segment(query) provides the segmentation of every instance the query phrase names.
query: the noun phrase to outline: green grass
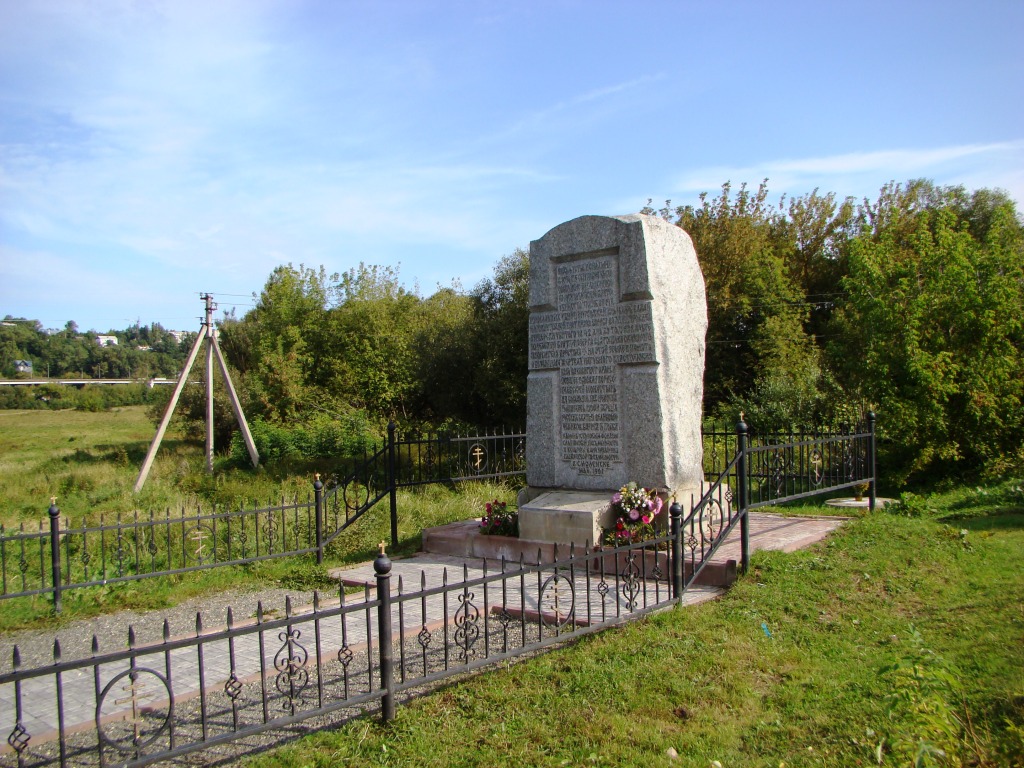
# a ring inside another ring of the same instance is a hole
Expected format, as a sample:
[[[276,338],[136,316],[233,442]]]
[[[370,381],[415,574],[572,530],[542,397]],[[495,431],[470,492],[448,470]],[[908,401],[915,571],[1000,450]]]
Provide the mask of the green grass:
[[[137,495],[131,491],[155,428],[140,405],[97,414],[73,411],[0,411],[0,499],[0,521],[9,526],[24,522],[30,527],[45,519],[50,496],[56,494],[62,513],[76,525],[131,512],[170,509],[173,517],[183,506],[192,514],[198,506],[208,510],[213,504],[231,504],[234,509],[247,498],[263,502],[312,493],[313,464],[304,475],[290,474],[295,465],[254,470],[226,466],[218,459],[213,477],[206,474],[202,446],[172,434],[164,443],[144,491]],[[381,540],[388,541],[391,555],[411,554],[419,549],[423,528],[481,515],[485,503],[493,499],[514,500],[514,492],[506,486],[473,483],[453,491],[436,485],[398,494],[399,547],[390,547],[390,516],[385,499],[328,547],[323,568],[317,566],[311,557],[271,560],[240,567],[218,568],[186,574],[65,591],[61,616],[53,616],[49,595],[0,601],[0,632],[29,627],[45,627],[126,608],[146,610],[165,608],[187,599],[220,590],[279,585],[295,589],[334,588],[326,575],[327,568],[372,560]]]
[[[488,672],[401,706],[397,722],[386,728],[367,716],[253,759],[255,766],[398,765],[581,765],[780,766],[878,765],[910,765],[923,743],[944,747],[956,760],[949,765],[1024,766],[1024,492],[1018,481],[907,498],[899,510],[856,517],[823,545],[793,554],[756,553],[752,570],[721,600],[692,609],[664,613],[531,660]],[[140,407],[105,413],[0,411],[0,519],[7,523],[44,518],[51,494],[73,516],[224,501],[240,496],[272,497],[305,489],[311,479],[220,467],[213,480],[202,472],[202,447],[175,437],[163,449],[145,494],[137,499],[130,490],[154,429]],[[248,585],[323,586],[326,574],[309,560],[295,559],[66,592],[64,615],[53,618],[46,599],[0,601],[0,630],[52,624],[121,608],[158,609],[199,594]],[[401,543],[395,555],[416,551],[422,527],[478,515],[487,499],[512,499],[510,489],[469,484],[457,493],[438,487],[399,495]],[[389,534],[387,506],[381,504],[327,552],[331,565],[367,561]],[[831,509],[804,505],[784,508],[787,513],[832,513]]]
[[[147,415],[147,406],[127,406],[104,412],[0,410],[0,491],[3,495],[0,522],[8,525],[45,519],[51,496],[56,496],[62,513],[75,524],[98,521],[100,512],[108,514],[172,510],[216,503],[236,503],[241,499],[280,499],[282,494],[304,496],[312,492],[313,472],[330,469],[310,466],[307,478],[291,473],[284,475],[264,467],[256,471],[230,467],[222,456],[216,459],[214,477],[205,473],[204,445],[186,439],[173,422],[163,441],[144,489],[136,495],[132,490],[157,428]]]
[[[916,518],[881,511],[852,520],[826,542],[797,553],[756,553],[751,571],[720,600],[691,609],[675,610],[585,639],[551,653],[454,684],[399,707],[397,720],[388,727],[369,715],[250,760],[254,768],[344,765],[487,766],[697,766],[853,766],[910,765],[920,755],[922,765],[1024,766],[1024,512],[1011,482],[991,490],[966,489],[927,499],[930,511]],[[945,762],[928,749],[943,748],[949,757]]]

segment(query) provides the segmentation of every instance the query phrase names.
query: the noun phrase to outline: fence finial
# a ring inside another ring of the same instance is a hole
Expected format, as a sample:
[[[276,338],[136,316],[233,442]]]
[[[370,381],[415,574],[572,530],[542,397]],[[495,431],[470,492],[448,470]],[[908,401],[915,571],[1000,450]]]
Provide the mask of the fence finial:
[[[386,543],[383,539],[379,544],[379,554],[382,556],[386,554],[385,549],[386,551]]]

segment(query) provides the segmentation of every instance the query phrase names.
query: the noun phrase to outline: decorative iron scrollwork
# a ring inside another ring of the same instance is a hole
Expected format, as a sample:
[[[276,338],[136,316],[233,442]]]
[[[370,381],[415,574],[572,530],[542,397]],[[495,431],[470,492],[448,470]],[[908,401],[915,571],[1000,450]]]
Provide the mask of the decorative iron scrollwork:
[[[430,645],[431,641],[431,634],[428,630],[425,623],[418,634],[417,639],[423,651],[426,651]]]
[[[479,475],[485,472],[489,465],[489,458],[487,448],[480,442],[472,444],[468,449],[467,454],[468,467],[471,473]]]
[[[237,700],[243,690],[243,686],[233,670],[231,674],[226,682],[224,688],[226,695],[233,701]]]
[[[201,524],[193,527],[188,534],[189,541],[193,542],[195,546],[193,553],[194,558],[197,565],[202,565],[212,561],[208,556],[206,545],[207,541],[212,541],[213,537],[213,530],[207,525]]]
[[[104,688],[97,703],[96,712],[97,729],[103,742],[125,753],[141,750],[159,738],[169,727],[173,710],[173,702],[170,688],[166,678],[160,672],[147,668],[133,668],[123,671],[110,680]],[[127,704],[127,713],[123,719],[116,719],[111,716],[122,712]],[[124,694],[119,698],[107,698],[114,689]]]
[[[810,453],[809,458],[809,462],[811,469],[811,478],[812,484],[816,487],[821,485],[824,475],[824,460],[822,452],[819,448],[814,448]]]
[[[264,516],[264,520],[263,535],[266,548],[268,552],[273,550],[273,546],[277,538],[277,532],[279,524],[273,509],[268,509]]]
[[[513,620],[511,613],[503,606],[501,611],[496,615],[503,628],[503,632],[507,632]]]
[[[437,458],[433,441],[428,439],[426,452],[423,461],[425,470],[428,476],[432,477],[437,463]]]
[[[472,592],[465,591],[459,595],[460,605],[454,616],[454,621],[456,626],[455,641],[460,650],[460,657],[463,662],[467,662],[473,654],[473,647],[480,635],[479,622],[479,610],[472,602],[475,596]]]
[[[845,476],[847,480],[853,480],[856,476],[855,469],[856,462],[854,452],[853,452],[849,443],[844,441],[843,446],[843,455],[842,459]]]
[[[781,454],[776,452],[773,457],[770,464],[770,475],[776,495],[780,497],[784,493],[787,474],[787,459]]]
[[[19,756],[29,743],[31,736],[21,722],[17,722],[7,739],[8,744],[12,747]]]
[[[301,703],[303,692],[309,681],[309,674],[305,667],[308,660],[308,652],[298,640],[301,635],[301,630],[290,628],[286,631],[279,633],[279,639],[283,643],[274,658],[274,665],[278,672],[275,681],[276,688],[286,699],[282,707],[294,714],[296,703]]]
[[[716,535],[721,532],[724,525],[724,512],[721,504],[716,498],[710,498],[701,513],[700,524],[702,534],[707,542],[714,542]]]
[[[620,594],[624,599],[627,610],[632,611],[637,607],[637,598],[642,587],[639,568],[636,561],[637,551],[631,550],[626,555],[624,569],[620,574],[621,579]]]
[[[539,589],[538,604],[542,620],[546,626],[560,628],[573,618],[576,608],[576,602],[575,585],[568,579],[556,573],[548,577]]]
[[[362,482],[357,479],[351,479],[342,486],[342,496],[344,504],[348,514],[355,514],[368,505],[371,495],[371,490],[369,482]]]
[[[354,653],[346,643],[338,650],[337,657],[340,664],[347,670],[347,669],[354,657]]]

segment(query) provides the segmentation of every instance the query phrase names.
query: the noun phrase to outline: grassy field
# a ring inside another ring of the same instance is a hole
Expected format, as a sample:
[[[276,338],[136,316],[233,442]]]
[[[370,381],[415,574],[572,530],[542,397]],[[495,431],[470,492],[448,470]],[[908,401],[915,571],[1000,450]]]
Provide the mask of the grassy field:
[[[98,513],[130,513],[136,509],[177,510],[182,505],[236,502],[240,499],[280,497],[281,493],[311,493],[312,467],[308,477],[284,477],[270,470],[251,471],[224,467],[224,459],[218,459],[216,476],[205,475],[204,445],[186,439],[172,421],[143,491],[135,495],[132,490],[156,428],[146,413],[146,406],[128,406],[105,412],[0,410],[0,490],[3,494],[0,522],[7,524],[45,519],[51,496],[56,496],[62,512],[74,521],[98,519]]]
[[[62,513],[76,525],[83,519],[96,523],[100,516],[148,511],[209,509],[212,504],[238,504],[254,499],[261,501],[311,494],[314,471],[321,468],[312,465],[301,475],[291,474],[295,467],[253,470],[228,467],[218,460],[214,476],[206,475],[203,446],[172,433],[164,442],[144,491],[137,495],[131,491],[155,428],[141,405],[97,413],[69,411],[0,411],[0,522],[8,526],[24,522],[33,527],[46,518],[50,496],[57,496]],[[213,591],[263,585],[303,589],[337,587],[326,575],[329,567],[372,560],[382,539],[390,542],[390,523],[387,504],[380,504],[329,547],[322,568],[310,558],[290,558],[97,587],[65,591],[61,617],[53,616],[48,595],[0,601],[0,631],[44,626],[124,608],[157,609]],[[388,550],[397,556],[418,551],[422,528],[481,515],[485,503],[497,497],[512,502],[515,493],[508,487],[489,484],[468,484],[455,492],[438,486],[398,494],[400,547]]]
[[[691,609],[670,611],[522,663],[490,671],[400,706],[397,720],[387,728],[369,716],[309,737],[250,761],[251,768],[323,766],[694,766],[868,766],[939,765],[1024,766],[1024,499],[1018,483],[990,489],[956,491],[938,497],[913,499],[902,514],[880,512],[851,521],[822,545],[795,553],[757,553],[751,571],[720,600]]]
[[[1020,480],[986,488],[963,488],[933,496],[909,496],[897,512],[880,512],[852,520],[821,546],[792,554],[756,553],[752,570],[719,601],[683,611],[670,611],[530,660],[500,668],[438,690],[400,707],[398,721],[385,728],[373,717],[360,718],[250,760],[253,766],[401,765],[488,766],[503,764],[534,766],[815,766],[930,765],[1024,766],[1024,491]],[[0,519],[8,523],[42,518],[52,493],[73,516],[184,504],[207,504],[237,496],[271,497],[296,490],[304,493],[310,478],[222,468],[213,480],[203,473],[202,447],[175,436],[161,454],[145,494],[137,498],[130,491],[153,429],[140,408],[126,408],[110,413],[0,411]],[[289,560],[66,593],[63,617],[51,617],[46,599],[0,601],[0,630],[40,626],[121,608],[159,608],[207,591],[263,584],[309,587],[326,584],[325,570],[308,560]],[[417,549],[421,527],[477,515],[487,499],[513,497],[510,488],[470,484],[456,493],[440,487],[399,496],[401,553]],[[368,560],[389,531],[386,506],[356,525],[328,554],[331,565]]]

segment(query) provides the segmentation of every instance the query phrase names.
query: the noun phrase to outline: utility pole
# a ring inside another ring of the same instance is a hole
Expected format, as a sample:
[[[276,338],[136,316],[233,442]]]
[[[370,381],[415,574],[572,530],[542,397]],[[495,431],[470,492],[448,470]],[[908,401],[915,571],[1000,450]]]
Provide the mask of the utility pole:
[[[213,380],[213,365],[214,349],[213,344],[209,340],[214,335],[213,319],[213,313],[216,307],[210,294],[201,294],[200,298],[205,302],[205,320],[204,324],[208,338],[206,347],[206,464],[208,473],[212,475],[213,469],[214,437],[214,403]]]
[[[204,293],[199,296],[205,303],[205,318],[202,322],[202,328],[193,345],[157,432],[150,447],[133,490],[137,493],[142,489],[184,387],[202,345],[206,343],[206,370],[205,375],[207,404],[206,457],[207,472],[212,473],[214,445],[213,428],[213,362],[216,358],[238,423],[253,466],[259,466],[259,456],[229,373],[225,360],[219,346],[213,322],[213,313],[216,308],[212,295]]]

